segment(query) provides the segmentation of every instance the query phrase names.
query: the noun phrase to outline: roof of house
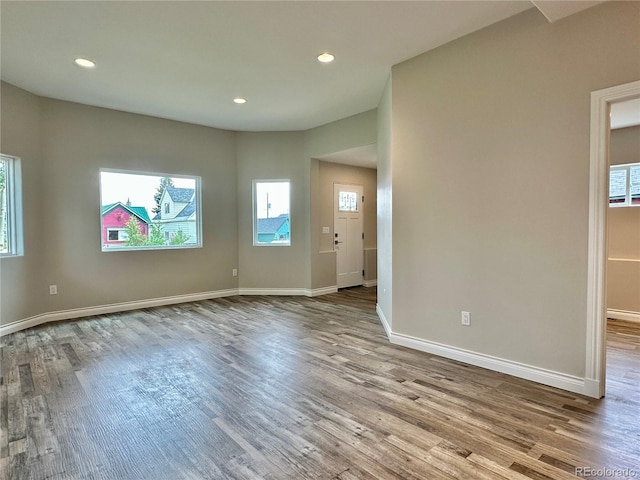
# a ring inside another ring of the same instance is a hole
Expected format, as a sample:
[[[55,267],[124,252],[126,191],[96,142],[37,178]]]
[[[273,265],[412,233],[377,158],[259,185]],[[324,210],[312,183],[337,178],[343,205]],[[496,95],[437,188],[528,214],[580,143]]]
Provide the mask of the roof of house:
[[[180,188],[168,186],[167,185],[166,190],[169,195],[174,202],[183,203],[187,203],[191,201],[195,190],[191,188]]]
[[[195,198],[189,202],[176,216],[171,218],[172,219],[164,220],[162,218],[162,214],[158,213],[153,217],[153,221],[161,221],[159,220],[168,221],[185,220],[189,218],[196,210],[196,203]]]
[[[189,217],[195,212],[196,208],[196,203],[194,198],[190,203],[185,206],[176,216],[175,218],[178,218],[185,219]]]
[[[271,218],[267,218],[257,219],[257,226],[259,234],[275,234],[289,218],[289,214],[281,214],[280,216]]]
[[[109,204],[101,206],[101,215],[103,216],[118,206],[141,219],[144,223],[152,223],[145,206],[130,206],[125,204],[121,202],[116,202]]]

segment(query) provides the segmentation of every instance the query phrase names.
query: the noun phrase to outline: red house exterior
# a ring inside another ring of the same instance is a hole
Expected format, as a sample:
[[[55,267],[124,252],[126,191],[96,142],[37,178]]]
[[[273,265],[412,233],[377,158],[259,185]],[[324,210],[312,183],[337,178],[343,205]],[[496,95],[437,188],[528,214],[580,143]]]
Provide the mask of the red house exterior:
[[[134,217],[137,219],[140,230],[143,236],[148,236],[149,232],[149,225],[151,222],[145,207],[135,207],[119,202],[102,206],[102,242],[103,246],[107,246],[111,245],[116,246],[124,245],[128,239],[126,231],[126,225],[130,218]]]

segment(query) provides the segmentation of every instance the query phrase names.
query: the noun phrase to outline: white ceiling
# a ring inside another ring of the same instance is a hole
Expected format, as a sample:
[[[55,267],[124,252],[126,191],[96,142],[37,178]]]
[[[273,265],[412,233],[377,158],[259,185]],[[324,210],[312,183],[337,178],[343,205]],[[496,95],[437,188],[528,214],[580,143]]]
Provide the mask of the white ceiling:
[[[193,1],[0,1],[1,78],[37,95],[231,130],[252,131],[304,130],[377,107],[392,65],[533,7],[531,0],[501,1]],[[537,0],[536,5],[552,21],[598,2],[573,1],[560,12],[547,2]],[[80,56],[95,60],[97,67],[87,71],[74,65],[73,58]],[[315,56],[327,50],[337,55],[334,64],[320,65]],[[231,101],[236,96],[245,96],[249,102],[240,106]],[[371,150],[359,152],[371,160]]]
[[[531,1],[230,1],[225,2],[141,1],[1,1],[1,79],[39,95],[232,130],[268,131],[273,130],[302,130],[375,108],[393,65],[442,44],[532,7]],[[95,70],[82,70],[71,62],[80,55],[97,61]],[[321,65],[315,57],[326,50],[337,55],[334,64]],[[244,96],[249,101],[241,107],[231,102],[234,96]]]

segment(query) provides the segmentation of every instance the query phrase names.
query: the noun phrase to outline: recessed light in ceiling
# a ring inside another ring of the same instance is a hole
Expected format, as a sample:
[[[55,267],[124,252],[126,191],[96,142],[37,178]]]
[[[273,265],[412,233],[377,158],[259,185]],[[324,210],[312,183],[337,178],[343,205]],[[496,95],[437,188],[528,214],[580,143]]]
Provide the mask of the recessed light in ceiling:
[[[239,104],[244,104],[248,101],[245,98],[241,97],[237,97],[233,99],[234,103]]]
[[[74,63],[79,66],[85,68],[93,68],[97,65],[93,61],[85,58],[74,58]]]
[[[326,52],[317,56],[317,60],[322,63],[329,63],[333,62],[335,58],[333,54]]]

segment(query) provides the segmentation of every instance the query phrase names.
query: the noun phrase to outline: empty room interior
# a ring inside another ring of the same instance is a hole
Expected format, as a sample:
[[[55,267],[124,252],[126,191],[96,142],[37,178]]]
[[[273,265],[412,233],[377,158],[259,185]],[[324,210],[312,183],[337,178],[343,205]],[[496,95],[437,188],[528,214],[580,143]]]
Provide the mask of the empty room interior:
[[[640,1],[91,1],[1,1],[0,6],[0,477],[10,479],[515,479],[638,478],[640,472]]]

